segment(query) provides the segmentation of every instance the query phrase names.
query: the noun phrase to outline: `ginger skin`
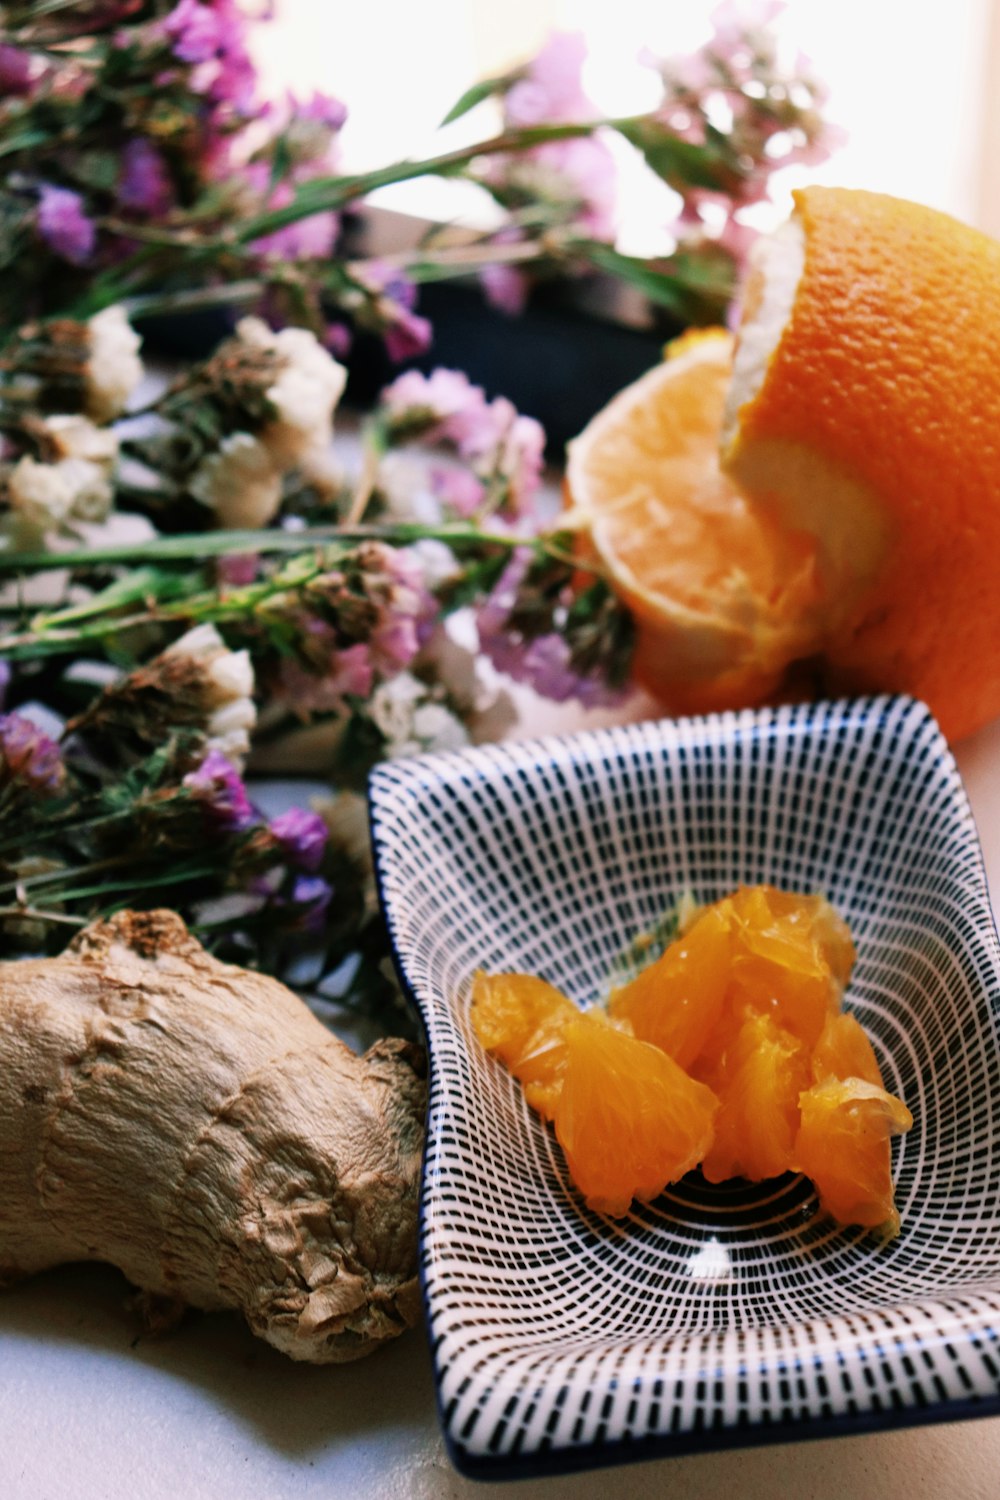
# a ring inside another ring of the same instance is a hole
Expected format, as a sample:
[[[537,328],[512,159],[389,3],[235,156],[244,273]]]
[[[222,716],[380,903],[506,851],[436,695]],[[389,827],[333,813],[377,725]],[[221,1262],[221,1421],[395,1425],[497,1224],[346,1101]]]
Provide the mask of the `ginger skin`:
[[[413,1324],[418,1317],[417,1208],[425,1098],[422,1052],[407,1042],[383,1040],[359,1058],[322,1026],[295,995],[273,979],[213,960],[171,912],[123,912],[89,927],[57,958],[0,963],[0,1286],[66,1261],[109,1261],[151,1297],[203,1309],[239,1308],[255,1333],[294,1359],[321,1363],[354,1360]]]

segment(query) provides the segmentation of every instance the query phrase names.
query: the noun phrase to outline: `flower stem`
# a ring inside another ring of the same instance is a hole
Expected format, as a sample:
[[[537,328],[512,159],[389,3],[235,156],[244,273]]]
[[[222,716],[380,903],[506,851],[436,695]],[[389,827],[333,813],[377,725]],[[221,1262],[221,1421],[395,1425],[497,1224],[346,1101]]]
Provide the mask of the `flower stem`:
[[[539,537],[489,531],[462,523],[429,524],[397,522],[384,525],[341,526],[336,524],[285,531],[232,530],[159,537],[148,542],[56,552],[0,553],[0,574],[36,573],[55,569],[139,565],[146,563],[203,560],[207,558],[251,553],[258,554],[305,553],[310,547],[380,540],[388,544],[407,545],[420,540],[440,540],[451,546],[490,545],[511,549],[520,546],[534,546]]]

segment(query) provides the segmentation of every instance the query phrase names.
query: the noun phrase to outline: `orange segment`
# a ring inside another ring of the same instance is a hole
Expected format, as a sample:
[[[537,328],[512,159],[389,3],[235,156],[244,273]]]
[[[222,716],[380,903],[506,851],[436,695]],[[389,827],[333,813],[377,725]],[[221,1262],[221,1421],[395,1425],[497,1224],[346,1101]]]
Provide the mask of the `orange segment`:
[[[799,1125],[799,1095],[809,1082],[809,1052],[797,1038],[779,1026],[769,1014],[751,1015],[742,1025],[717,1074],[709,1080],[721,1099],[713,1143],[701,1164],[706,1180],[717,1183],[736,1175],[757,1182],[791,1169],[793,1148]]]
[[[730,900],[735,922],[732,992],[734,1011],[771,1010],[779,1023],[812,1047],[819,1037],[828,1016],[839,1009],[842,990],[840,975],[849,973],[854,951],[845,926],[822,896],[790,895],[767,885],[739,890]]]
[[[614,990],[608,1003],[611,1015],[628,1020],[635,1035],[667,1052],[682,1068],[688,1069],[702,1051],[719,1022],[725,998],[731,960],[730,924],[723,912],[712,907],[700,914],[680,939],[673,942],[657,960],[626,985]]]
[[[473,977],[470,1017],[474,1031],[484,1048],[498,1056],[523,1086],[527,1103],[545,1118],[551,1120],[566,1064],[566,1051],[563,1033],[567,1022],[580,1015],[578,1008],[554,986],[532,975],[512,973],[490,976],[479,970]]]
[[[828,1079],[804,1091],[800,1097],[801,1124],[793,1151],[794,1165],[814,1182],[821,1205],[840,1225],[856,1224],[879,1230],[884,1238],[890,1238],[899,1232],[900,1220],[894,1204],[889,1137],[911,1128],[913,1116],[903,1103],[877,1085],[854,1077],[847,1080]]]
[[[811,1064],[812,1082],[821,1083],[830,1078],[840,1080],[857,1078],[881,1088],[883,1082],[881,1073],[872,1045],[860,1024],[852,1015],[842,1013],[828,1018],[812,1055]]]
[[[568,1023],[564,1033],[568,1057],[562,1088],[555,1107],[554,1125],[573,1180],[592,1209],[614,1216],[625,1215],[633,1198],[649,1201],[698,1164],[711,1142],[717,1101],[711,1090],[691,1079],[670,1057],[659,1049],[619,1031],[589,1012]]]
[[[802,623],[816,605],[815,546],[807,537],[787,533],[750,503],[719,469],[717,458],[725,396],[731,372],[733,340],[724,330],[687,335],[671,346],[670,357],[613,400],[568,448],[566,486],[573,520],[606,567],[618,593],[634,611],[638,629],[635,676],[676,709],[700,710],[738,701],[755,701],[774,688],[787,661],[807,649],[810,628]]]

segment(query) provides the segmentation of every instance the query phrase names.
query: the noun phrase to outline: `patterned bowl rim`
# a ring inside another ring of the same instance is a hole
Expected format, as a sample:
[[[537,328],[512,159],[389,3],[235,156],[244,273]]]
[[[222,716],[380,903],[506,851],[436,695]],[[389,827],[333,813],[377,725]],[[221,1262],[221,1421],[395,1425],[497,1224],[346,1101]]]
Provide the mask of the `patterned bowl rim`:
[[[471,1478],[491,1481],[554,1476],[661,1458],[855,1435],[1000,1415],[1000,1296],[967,1299],[962,1307],[949,1309],[952,1323],[940,1335],[952,1349],[955,1339],[974,1345],[997,1380],[994,1393],[951,1394],[922,1405],[881,1408],[701,1429],[681,1434],[655,1433],[632,1439],[523,1451],[512,1456],[484,1453],[467,1446],[453,1428],[445,1407],[438,1344],[432,1337],[434,1303],[427,1278],[429,1190],[427,1148],[441,1125],[449,1100],[435,1046],[432,1006],[424,1003],[409,974],[393,903],[386,890],[392,855],[382,830],[383,799],[395,794],[391,768],[420,765],[423,776],[441,777],[458,764],[489,764],[483,753],[494,747],[484,745],[413,757],[375,767],[368,779],[368,817],[376,891],[389,936],[393,964],[403,992],[419,1018],[428,1055],[428,1100],[419,1210],[419,1276],[439,1421],[449,1456],[458,1471]],[[499,747],[538,760],[575,748],[599,752],[602,746],[621,745],[622,730],[662,734],[665,742],[680,732],[702,729],[738,738],[780,724],[784,713],[826,714],[828,722],[859,716],[888,715],[894,708],[910,714],[914,731],[923,725],[937,736],[939,762],[946,769],[954,796],[954,809],[964,824],[976,857],[968,879],[988,913],[988,941],[995,960],[1000,958],[1000,931],[990,896],[980,836],[954,756],[927,705],[903,694],[821,700],[764,708],[655,719],[507,741]],[[983,1355],[979,1345],[988,1341],[993,1355]]]

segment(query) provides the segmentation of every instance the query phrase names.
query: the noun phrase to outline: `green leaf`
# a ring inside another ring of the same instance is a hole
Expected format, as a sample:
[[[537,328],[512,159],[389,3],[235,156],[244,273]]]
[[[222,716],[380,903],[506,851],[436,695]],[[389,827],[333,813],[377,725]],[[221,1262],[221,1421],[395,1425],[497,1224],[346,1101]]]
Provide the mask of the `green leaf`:
[[[691,298],[685,286],[674,272],[657,270],[650,262],[624,254],[607,245],[597,242],[586,242],[573,247],[595,267],[632,285],[652,302],[665,307],[680,317],[687,317],[691,309]]]
[[[647,117],[617,122],[620,133],[641,152],[650,168],[669,185],[680,187],[700,187],[725,192],[733,179],[732,167],[719,143],[726,138],[720,137],[710,145],[685,141],[666,127]]]
[[[462,117],[487,99],[499,93],[505,92],[519,74],[515,72],[482,80],[466,90],[448,112],[441,122],[442,127],[449,124]]]

